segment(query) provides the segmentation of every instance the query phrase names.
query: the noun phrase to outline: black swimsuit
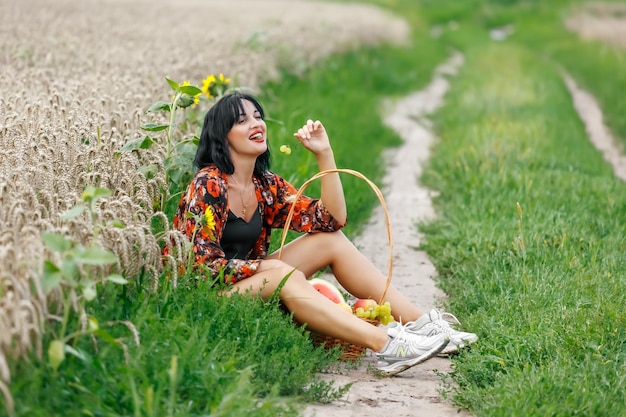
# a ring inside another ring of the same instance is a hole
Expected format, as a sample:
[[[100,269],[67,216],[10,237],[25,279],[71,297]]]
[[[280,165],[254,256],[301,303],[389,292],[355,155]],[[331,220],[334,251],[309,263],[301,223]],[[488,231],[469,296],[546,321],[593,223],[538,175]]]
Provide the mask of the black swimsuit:
[[[221,241],[221,245],[227,259],[246,259],[249,253],[260,236],[262,228],[262,220],[259,208],[257,207],[252,218],[247,222],[243,219],[237,216],[229,209],[228,218],[223,233]]]

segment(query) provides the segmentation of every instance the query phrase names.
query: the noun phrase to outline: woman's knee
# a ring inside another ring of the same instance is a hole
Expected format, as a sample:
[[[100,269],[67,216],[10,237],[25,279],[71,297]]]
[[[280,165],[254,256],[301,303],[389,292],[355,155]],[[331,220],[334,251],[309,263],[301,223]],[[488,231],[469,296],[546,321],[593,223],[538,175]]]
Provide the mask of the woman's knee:
[[[306,276],[303,272],[283,262],[283,266],[279,267],[279,273],[275,277],[276,281],[274,282],[276,288],[280,288],[280,292],[281,298],[294,296],[302,291],[304,285],[310,285],[307,281]]]
[[[279,278],[280,282],[285,281],[285,282],[306,281],[306,277],[303,272],[294,267],[284,263],[284,266],[280,268]]]
[[[271,281],[272,287],[276,288],[284,282],[299,280],[306,280],[306,276],[296,268],[281,260],[274,259],[261,262],[266,264],[267,268],[264,268],[260,271],[256,275],[265,276],[268,281]]]

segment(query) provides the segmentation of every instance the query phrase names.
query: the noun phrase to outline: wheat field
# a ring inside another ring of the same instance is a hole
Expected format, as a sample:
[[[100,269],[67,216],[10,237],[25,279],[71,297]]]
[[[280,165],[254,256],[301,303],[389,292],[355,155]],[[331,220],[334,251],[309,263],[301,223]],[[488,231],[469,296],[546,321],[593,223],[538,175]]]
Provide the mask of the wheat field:
[[[0,387],[4,393],[11,380],[8,363],[32,351],[41,358],[45,350],[39,339],[47,322],[61,317],[60,290],[46,292],[41,284],[45,260],[60,262],[59,254],[48,249],[42,242],[41,232],[55,232],[80,245],[96,244],[116,253],[119,262],[110,269],[129,279],[146,273],[157,287],[162,265],[159,240],[168,236],[154,236],[150,227],[154,218],[168,221],[155,205],[164,186],[163,155],[153,151],[132,152],[116,155],[122,144],[142,134],[140,125],[146,122],[145,110],[155,101],[170,98],[164,77],[197,84],[210,73],[224,73],[243,86],[254,88],[277,76],[280,66],[299,72],[329,54],[370,44],[406,42],[409,27],[401,20],[369,6],[289,0],[250,1],[80,0],[24,0],[0,2],[0,212]],[[109,188],[113,195],[98,201],[91,219],[87,212],[67,221],[59,216],[81,203],[81,194],[87,186]],[[157,164],[160,172],[148,180],[137,168],[147,163]],[[126,225],[122,228],[112,225],[114,218]]]

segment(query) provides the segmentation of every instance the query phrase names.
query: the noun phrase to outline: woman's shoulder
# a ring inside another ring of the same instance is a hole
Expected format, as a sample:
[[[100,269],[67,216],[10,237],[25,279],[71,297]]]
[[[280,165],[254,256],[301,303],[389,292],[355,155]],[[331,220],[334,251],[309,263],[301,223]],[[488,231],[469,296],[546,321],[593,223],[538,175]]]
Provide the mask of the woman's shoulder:
[[[215,165],[211,164],[204,167],[197,171],[194,177],[194,181],[198,182],[216,181],[220,183],[225,182],[225,174]]]
[[[189,190],[195,190],[205,195],[208,192],[212,197],[222,199],[227,191],[227,184],[224,173],[215,165],[208,165],[208,166],[201,168],[196,174],[193,179]]]

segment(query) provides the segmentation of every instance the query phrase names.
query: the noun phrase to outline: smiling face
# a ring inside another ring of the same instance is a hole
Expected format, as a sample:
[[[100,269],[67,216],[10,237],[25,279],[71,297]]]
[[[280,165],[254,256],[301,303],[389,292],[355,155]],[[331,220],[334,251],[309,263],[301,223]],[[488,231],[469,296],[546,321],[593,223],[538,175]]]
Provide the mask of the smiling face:
[[[240,113],[227,135],[227,140],[230,153],[233,159],[238,159],[242,157],[252,157],[256,158],[267,150],[266,134],[266,125],[262,117],[260,110],[251,102],[247,100],[241,100]]]

